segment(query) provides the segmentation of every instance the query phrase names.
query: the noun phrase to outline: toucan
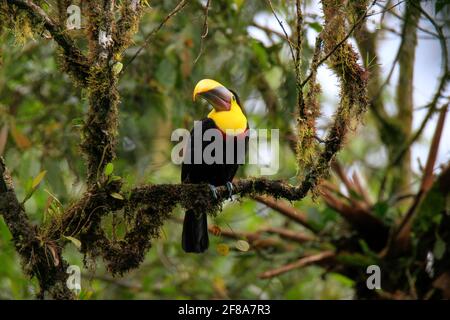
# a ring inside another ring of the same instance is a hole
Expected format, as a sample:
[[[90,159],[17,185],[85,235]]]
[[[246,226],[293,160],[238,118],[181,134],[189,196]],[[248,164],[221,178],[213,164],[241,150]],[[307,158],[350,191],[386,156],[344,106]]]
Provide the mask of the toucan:
[[[193,102],[198,96],[204,99],[213,107],[210,113],[200,122],[201,128],[201,137],[208,130],[217,130],[217,135],[210,139],[202,139],[201,143],[195,143],[194,128],[190,132],[190,136],[182,164],[181,173],[181,183],[199,184],[204,183],[209,184],[213,197],[217,198],[216,187],[225,185],[231,198],[233,187],[232,181],[245,154],[248,142],[248,122],[240,100],[236,92],[211,79],[203,79],[197,83],[193,92]],[[201,253],[207,250],[209,245],[207,221],[206,213],[201,210],[190,209],[185,212],[182,235],[182,247],[185,252],[192,253]],[[219,160],[212,163],[202,158],[196,162],[194,158],[195,151],[204,151],[218,136],[222,139],[223,151],[218,154]],[[232,161],[226,161],[227,152],[231,152],[230,145],[233,149]],[[238,147],[244,145],[244,151]]]

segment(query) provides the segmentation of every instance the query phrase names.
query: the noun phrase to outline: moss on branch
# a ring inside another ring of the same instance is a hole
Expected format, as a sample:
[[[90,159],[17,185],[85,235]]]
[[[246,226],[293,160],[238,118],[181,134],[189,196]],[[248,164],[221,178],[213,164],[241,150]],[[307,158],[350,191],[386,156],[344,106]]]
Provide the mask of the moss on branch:
[[[47,30],[61,49],[60,63],[64,71],[70,75],[76,84],[84,85],[87,79],[89,69],[86,56],[82,52],[75,44],[72,38],[67,34],[65,30],[48,16],[44,10],[32,1],[18,0],[10,0],[6,1],[2,0],[0,10],[4,13],[5,17],[16,17],[21,14],[25,13],[29,18],[34,31],[36,34],[41,33],[42,30]],[[23,25],[20,25],[18,29],[22,29]]]
[[[0,157],[0,211],[12,235],[12,240],[17,251],[21,259],[23,268],[26,274],[31,277],[35,276],[38,280],[41,290],[38,294],[39,299],[44,297],[47,291],[53,299],[69,299],[73,297],[72,293],[65,284],[67,264],[62,257],[62,249],[55,245],[55,243],[39,236],[37,228],[31,224],[22,204],[18,200],[15,194],[11,178],[9,173],[5,166],[3,158]]]

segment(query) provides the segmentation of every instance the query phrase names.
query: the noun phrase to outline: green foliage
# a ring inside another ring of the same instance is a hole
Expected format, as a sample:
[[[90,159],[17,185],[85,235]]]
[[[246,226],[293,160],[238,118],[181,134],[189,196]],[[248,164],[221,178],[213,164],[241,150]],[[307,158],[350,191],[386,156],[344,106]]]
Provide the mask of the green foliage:
[[[297,159],[285,135],[295,127],[296,101],[295,77],[287,46],[281,38],[258,29],[268,41],[253,38],[249,32],[260,14],[265,18],[271,14],[264,1],[215,1],[208,20],[209,32],[204,41],[204,51],[197,63],[193,63],[199,52],[203,20],[200,2],[194,1],[157,33],[137,58],[128,66],[128,62],[150,33],[178,1],[166,1],[154,5],[144,16],[130,48],[123,52],[129,43],[125,36],[120,39],[111,69],[118,91],[114,104],[120,112],[99,110],[101,115],[118,125],[117,156],[113,164],[111,150],[104,151],[102,138],[114,136],[95,126],[98,119],[88,119],[96,131],[80,131],[86,121],[84,117],[91,102],[103,99],[111,77],[100,68],[90,70],[88,82],[94,90],[74,86],[63,71],[64,63],[53,58],[61,54],[51,42],[38,38],[41,30],[30,30],[27,16],[17,16],[13,21],[0,19],[0,28],[4,23],[12,33],[0,31],[0,127],[8,133],[3,155],[12,174],[17,193],[32,221],[43,225],[43,236],[51,232],[50,221],[61,221],[64,211],[82,195],[86,188],[85,174],[88,169],[80,155],[80,143],[89,140],[84,146],[100,154],[109,153],[102,163],[89,163],[108,186],[123,183],[125,190],[141,184],[179,183],[181,170],[170,161],[172,129],[191,128],[194,120],[204,118],[208,111],[206,105],[191,102],[192,90],[198,80],[209,77],[217,80],[239,92],[252,128],[280,128],[281,138],[280,171],[271,178],[297,183]],[[69,243],[63,256],[67,261],[82,268],[82,290],[77,299],[187,299],[227,298],[254,299],[347,299],[354,297],[355,281],[343,275],[314,266],[302,268],[268,280],[259,279],[260,273],[293,261],[310,252],[334,247],[334,243],[355,236],[336,210],[325,205],[320,199],[308,199],[291,205],[304,213],[310,226],[323,240],[300,245],[263,232],[261,238],[278,241],[276,245],[258,248],[249,238],[240,235],[230,239],[223,234],[211,235],[210,250],[202,255],[189,255],[182,252],[180,243],[182,210],[177,208],[162,228],[140,267],[124,274],[122,278],[112,278],[107,271],[111,266],[101,261],[93,262],[91,256],[84,259],[80,251],[86,243],[69,232],[61,240]],[[281,227],[301,233],[309,231],[272,210],[250,199],[224,203],[222,214],[208,219],[222,230],[235,235],[243,231],[251,233],[270,227]],[[350,132],[347,147],[338,157],[345,163],[356,163],[367,179],[367,192],[374,200],[377,195],[383,161],[370,162],[383,147],[370,117],[364,129],[356,133]],[[5,221],[0,217],[0,298],[11,299],[32,298],[38,286],[24,276]],[[349,46],[344,46],[330,64],[341,77],[342,95],[336,131],[352,127],[350,112],[364,110],[365,104],[361,83],[353,86],[347,75],[362,76],[356,65],[357,58]],[[415,221],[414,233],[417,238],[428,232],[435,234],[432,249],[436,259],[444,258],[449,249],[439,225],[448,201],[433,188],[419,208],[419,218]],[[121,240],[134,223],[124,210],[101,219],[107,236],[119,257]],[[355,242],[360,253],[343,252],[335,259],[346,266],[363,267],[380,262],[377,256],[363,240]],[[397,220],[401,207],[393,195],[373,202],[370,212],[387,224]],[[305,74],[316,46],[305,38],[302,67]],[[292,13],[284,1],[273,1],[277,10],[287,19],[286,25],[294,25]],[[310,102],[317,104],[315,112],[319,113],[319,103],[323,96],[319,86],[310,85]],[[323,32],[320,18],[308,17],[305,28]],[[245,166],[238,171],[239,178],[258,174],[255,167]],[[108,200],[121,202],[128,197],[127,192],[107,193]],[[321,134],[306,127],[301,133],[311,141]],[[86,40],[74,31],[69,31],[84,49]],[[315,141],[304,157],[314,162]],[[137,30],[136,20],[130,20],[127,35]],[[153,224],[148,232],[155,238],[159,229]],[[348,196],[356,200],[363,200],[361,195],[351,191]],[[164,207],[157,211],[167,215],[172,208]],[[435,11],[443,10],[443,6],[438,0]],[[381,132],[390,138],[397,132]],[[325,172],[329,162],[321,164]]]

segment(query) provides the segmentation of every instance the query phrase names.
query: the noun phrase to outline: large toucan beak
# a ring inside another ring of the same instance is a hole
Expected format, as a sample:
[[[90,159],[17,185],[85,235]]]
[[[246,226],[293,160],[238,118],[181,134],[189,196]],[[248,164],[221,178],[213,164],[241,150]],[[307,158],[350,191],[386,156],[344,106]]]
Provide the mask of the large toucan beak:
[[[193,94],[193,101],[195,101],[197,96],[200,96],[209,102],[213,107],[217,111],[229,111],[231,107],[231,103],[233,95],[228,89],[218,82],[210,79],[204,79],[199,81],[195,87]]]

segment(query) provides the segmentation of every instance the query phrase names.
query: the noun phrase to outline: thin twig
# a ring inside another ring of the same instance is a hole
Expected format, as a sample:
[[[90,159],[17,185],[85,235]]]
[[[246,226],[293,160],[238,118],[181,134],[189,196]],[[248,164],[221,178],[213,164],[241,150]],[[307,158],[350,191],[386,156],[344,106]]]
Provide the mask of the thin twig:
[[[369,11],[373,6],[376,2],[378,0],[374,0],[371,4],[366,10],[365,12],[351,28],[350,30],[342,40],[326,55],[318,62],[317,67],[318,67],[324,63],[338,48],[346,42],[358,25],[359,26],[365,19]],[[311,78],[313,74],[311,71],[306,78],[301,84],[302,89]]]
[[[406,1],[407,0],[401,0],[403,1],[399,1],[395,4],[387,8],[385,6],[382,11],[377,12],[373,12],[373,13],[367,15],[367,17],[375,16],[376,15],[380,14],[384,15],[387,12],[392,12],[391,10],[398,6]],[[379,6],[381,6],[381,4],[376,4]]]
[[[289,38],[289,37],[285,28],[284,27],[283,23],[280,19],[276,13],[271,1],[272,0],[266,0],[268,4],[269,5],[273,15],[276,19],[281,28],[282,29],[289,46],[290,51],[292,58],[292,59],[295,63],[296,60],[293,45]]]
[[[299,83],[301,83],[301,63],[302,41],[302,33],[303,17],[300,4],[300,0],[296,0],[296,15],[297,17],[296,21],[296,25],[297,41],[295,50],[296,54],[295,59],[295,66],[297,78]]]
[[[197,62],[200,58],[203,53],[204,49],[204,43],[205,39],[207,36],[209,31],[208,22],[208,17],[210,5],[211,0],[208,0],[204,9],[204,17],[203,32],[201,36],[200,43],[200,50],[198,54],[198,55],[194,61],[194,64],[198,63]]]
[[[268,27],[262,25],[254,21],[250,24],[253,26],[269,34],[273,34],[281,38],[285,38],[285,35],[282,33],[278,31],[272,29]]]
[[[317,254],[304,257],[295,262],[282,266],[278,268],[267,271],[263,273],[258,277],[265,279],[272,278],[295,269],[320,262],[322,262],[335,256],[335,253],[332,251],[325,251]]]
[[[317,240],[318,239],[313,236],[305,233],[300,232],[296,230],[291,230],[283,228],[275,227],[270,227],[262,230],[260,230],[268,233],[275,234],[279,236],[284,239],[289,240],[300,243],[303,243]]]
[[[401,36],[400,34],[401,41],[396,53],[396,55],[393,62],[392,63],[390,70],[387,77],[386,78],[379,88],[377,92],[372,98],[370,103],[372,104],[375,100],[379,98],[385,87],[390,81],[394,72],[396,66],[401,54],[403,46],[405,45],[406,38],[405,33],[407,29],[407,23],[405,22],[403,26]]]
[[[162,22],[147,35],[143,43],[136,52],[124,66],[123,68],[122,75],[126,69],[141,52],[149,43],[150,39],[158,33],[169,20],[179,12],[188,4],[187,0],[181,0],[171,12],[164,18]]]
[[[418,26],[417,25],[417,29],[432,36],[436,38],[439,38],[439,36],[438,34],[428,30],[422,27]],[[390,10],[391,8],[385,12],[388,12],[400,20],[404,21],[404,18],[400,15],[395,12]],[[379,6],[381,6],[381,4],[376,4]]]
[[[278,212],[284,216],[307,228],[312,231],[316,231],[313,226],[308,220],[306,214],[297,209],[286,202],[281,200],[278,200],[272,197],[255,195],[252,198],[261,203],[274,210]]]
[[[441,28],[429,14],[419,6],[418,6],[413,2],[410,3],[422,12],[422,13],[432,24],[438,33],[441,47],[442,73],[437,90],[432,98],[431,102],[424,107],[428,107],[428,111],[420,126],[412,137],[408,140],[398,153],[388,165],[383,177],[380,189],[381,191],[386,182],[388,174],[391,168],[398,164],[412,144],[420,137],[430,119],[437,110],[436,108],[443,91],[450,78],[449,75],[449,66],[447,42]]]
[[[447,112],[448,104],[441,110],[439,117],[436,128],[430,148],[427,161],[424,172],[420,188],[415,198],[413,203],[405,216],[400,224],[398,230],[398,234],[400,238],[403,233],[407,225],[408,225],[425,194],[429,191],[433,184],[434,178],[433,173],[438,151]]]

